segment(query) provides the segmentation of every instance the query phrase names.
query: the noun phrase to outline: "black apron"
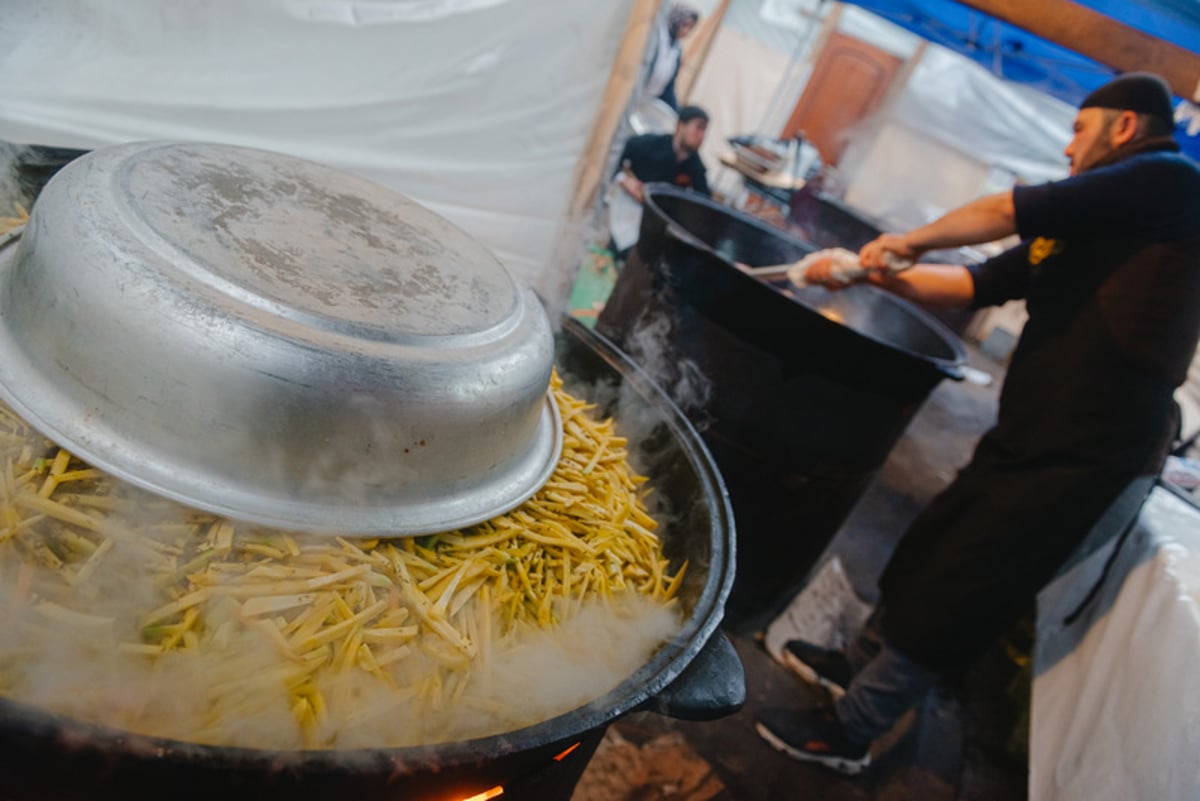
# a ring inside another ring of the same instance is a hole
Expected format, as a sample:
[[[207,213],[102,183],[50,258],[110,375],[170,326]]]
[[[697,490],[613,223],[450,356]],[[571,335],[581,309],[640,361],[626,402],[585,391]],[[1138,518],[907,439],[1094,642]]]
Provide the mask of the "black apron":
[[[1111,443],[1107,458],[1099,461],[1063,456],[1016,460],[993,431],[982,439],[971,462],[948,489],[932,501],[909,528],[894,553],[880,581],[883,632],[890,643],[925,666],[948,675],[965,670],[1030,607],[1033,597],[1074,551],[1111,503],[1137,477],[1156,472],[1170,442],[1172,405],[1164,407],[1163,430],[1157,438],[1139,437],[1137,442]]]

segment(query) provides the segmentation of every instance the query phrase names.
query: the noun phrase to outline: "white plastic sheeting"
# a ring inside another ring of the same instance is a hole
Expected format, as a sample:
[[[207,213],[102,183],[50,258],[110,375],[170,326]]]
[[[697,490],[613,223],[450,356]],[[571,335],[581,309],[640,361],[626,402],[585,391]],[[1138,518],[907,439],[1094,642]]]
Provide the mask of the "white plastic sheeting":
[[[1188,371],[1186,381],[1175,393],[1175,399],[1180,404],[1181,416],[1182,436],[1186,438],[1200,431],[1200,348],[1194,355]]]
[[[565,295],[573,265],[553,264],[573,190],[574,170],[587,142],[633,0],[598,3],[585,0],[254,0],[5,0],[0,10],[0,141],[81,148],[145,139],[216,141],[281,151],[356,173],[403,193],[454,222],[493,250],[513,273],[550,299]]]
[[[1032,183],[1066,177],[1067,161],[1062,152],[1070,138],[1075,109],[1064,102],[1030,87],[1001,80],[970,60],[939,46],[930,46],[921,58],[893,112],[896,119],[933,137],[971,154],[984,163],[1004,168]]]
[[[1010,188],[1015,182],[1036,183],[1063,178],[1067,173],[1067,161],[1062,152],[1071,136],[1075,109],[1051,96],[1022,85],[999,80],[977,64],[945,48],[930,45],[923,53],[897,100],[859,128],[840,163],[848,183],[845,200],[901,230],[921,225],[980,195]]]
[[[985,192],[1005,188],[992,185],[993,167],[1032,183],[1065,176],[1067,163],[1061,152],[1069,138],[1074,109],[1042,92],[998,79],[982,67],[938,45],[929,44],[904,87],[875,117],[858,126],[846,151],[844,185],[858,182],[859,197],[903,194],[916,215],[927,207],[933,215]],[[800,98],[818,51],[812,49],[821,20],[815,13],[827,13],[836,3],[817,4],[814,0],[734,0],[690,100],[708,108],[713,117],[702,155],[712,171],[728,136],[753,133],[776,137]],[[906,59],[915,55],[920,38],[857,7],[842,6],[837,30]],[[926,140],[915,158],[884,158],[896,171],[879,171],[879,163],[863,157],[876,148],[875,138],[895,132],[899,125]],[[718,170],[717,185],[727,190],[730,176]],[[785,28],[778,23],[781,15],[788,14],[795,24]],[[970,169],[956,169],[965,156],[972,162]],[[914,183],[914,170],[924,173],[922,182]],[[868,211],[886,216],[889,209],[873,208]],[[917,218],[897,221],[914,224],[925,221]],[[871,170],[866,176],[856,174],[862,166]]]
[[[1063,622],[1081,604],[1112,553],[1113,542],[1091,554],[1045,588],[1038,598],[1038,629],[1034,663],[1030,757],[1030,800],[1037,801],[1195,801],[1200,795],[1200,684],[1200,509],[1160,487],[1151,492],[1098,593],[1071,625]]]

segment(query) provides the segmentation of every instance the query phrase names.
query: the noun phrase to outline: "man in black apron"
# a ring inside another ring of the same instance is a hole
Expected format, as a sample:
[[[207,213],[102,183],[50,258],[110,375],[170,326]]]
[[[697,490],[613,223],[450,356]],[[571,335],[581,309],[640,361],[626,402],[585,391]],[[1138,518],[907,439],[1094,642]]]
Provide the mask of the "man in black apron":
[[[787,755],[855,774],[869,762],[869,747],[937,681],[964,671],[1017,619],[1122,490],[1138,476],[1158,473],[1176,427],[1173,390],[1183,382],[1200,333],[1200,167],[1177,151],[1170,92],[1160,77],[1130,72],[1098,88],[1082,102],[1066,152],[1071,162],[1070,178],[981,198],[906,234],[880,236],[859,254],[871,282],[922,303],[982,307],[1024,297],[1029,315],[1007,371],[996,425],[982,438],[969,465],[917,518],[900,542],[880,580],[881,602],[867,633],[846,655],[790,642],[786,659],[803,676],[840,690],[831,710],[805,716],[768,711],[758,720],[759,735]],[[885,252],[913,261],[929,250],[993,241],[1017,232],[1023,243],[976,267],[919,264],[904,272],[886,272]],[[805,279],[838,285],[818,264]]]

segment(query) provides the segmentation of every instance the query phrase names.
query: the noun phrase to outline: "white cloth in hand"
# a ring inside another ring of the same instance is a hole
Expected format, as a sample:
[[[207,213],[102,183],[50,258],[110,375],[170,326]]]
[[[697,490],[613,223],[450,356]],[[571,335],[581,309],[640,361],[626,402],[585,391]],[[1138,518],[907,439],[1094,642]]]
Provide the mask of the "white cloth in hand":
[[[869,271],[861,266],[858,254],[843,248],[833,248],[813,252],[794,264],[787,272],[788,279],[795,287],[802,288],[807,287],[806,277],[808,270],[815,262],[827,259],[830,260],[830,277],[841,284],[847,284],[866,276]],[[912,261],[898,258],[889,252],[885,256],[888,269],[893,272],[898,272],[912,266]]]
[[[631,247],[637,242],[640,232],[640,227],[643,211],[642,203],[638,201],[620,185],[620,176],[611,183],[607,193],[609,230],[618,253]]]

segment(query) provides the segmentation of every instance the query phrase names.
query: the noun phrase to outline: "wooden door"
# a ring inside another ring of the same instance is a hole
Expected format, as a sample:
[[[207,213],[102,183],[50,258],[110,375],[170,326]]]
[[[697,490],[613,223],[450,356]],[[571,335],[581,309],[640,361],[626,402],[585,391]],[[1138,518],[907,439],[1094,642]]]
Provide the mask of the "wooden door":
[[[857,123],[872,114],[886,95],[893,79],[903,64],[903,59],[849,36],[833,31],[819,56],[803,93],[783,131],[783,137],[788,138],[800,132],[816,146],[825,164],[836,164],[846,145],[846,132]]]

